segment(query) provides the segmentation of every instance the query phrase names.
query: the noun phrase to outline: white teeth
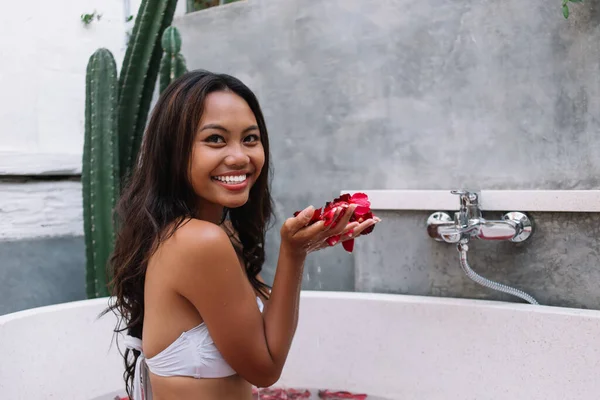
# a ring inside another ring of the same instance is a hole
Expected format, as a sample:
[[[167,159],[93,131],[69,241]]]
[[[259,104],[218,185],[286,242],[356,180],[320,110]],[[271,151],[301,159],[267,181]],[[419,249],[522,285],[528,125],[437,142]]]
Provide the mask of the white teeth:
[[[239,175],[237,176],[225,176],[213,177],[217,180],[227,183],[239,183],[243,182],[246,178],[246,175]]]

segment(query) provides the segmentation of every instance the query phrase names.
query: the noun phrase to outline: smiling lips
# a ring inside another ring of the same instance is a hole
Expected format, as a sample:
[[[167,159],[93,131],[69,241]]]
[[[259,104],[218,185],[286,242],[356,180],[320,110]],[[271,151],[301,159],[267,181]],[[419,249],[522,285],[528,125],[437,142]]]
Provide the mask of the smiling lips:
[[[243,172],[233,173],[224,175],[214,176],[212,178],[215,182],[219,184],[225,188],[231,190],[241,190],[245,188],[248,184],[248,177],[252,174]]]

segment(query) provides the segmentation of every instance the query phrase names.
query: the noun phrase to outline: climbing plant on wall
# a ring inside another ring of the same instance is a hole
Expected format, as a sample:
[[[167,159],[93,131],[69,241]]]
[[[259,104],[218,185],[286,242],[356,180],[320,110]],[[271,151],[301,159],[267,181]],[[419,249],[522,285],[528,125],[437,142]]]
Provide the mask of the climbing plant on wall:
[[[568,3],[581,3],[584,1],[582,0],[562,0],[562,10],[564,18],[568,18],[570,14],[569,5]]]

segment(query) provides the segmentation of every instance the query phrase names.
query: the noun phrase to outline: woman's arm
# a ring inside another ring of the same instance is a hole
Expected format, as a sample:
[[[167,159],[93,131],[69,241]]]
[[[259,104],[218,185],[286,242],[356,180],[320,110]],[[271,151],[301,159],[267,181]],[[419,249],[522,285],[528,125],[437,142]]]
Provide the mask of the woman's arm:
[[[237,256],[226,233],[216,225],[204,221],[194,220],[181,227],[173,237],[173,245],[170,250],[175,260],[170,278],[175,289],[195,306],[206,324],[217,347],[230,366],[241,376],[255,386],[262,387],[271,386],[279,379],[295,333],[298,319],[298,307],[304,261],[309,247],[315,242],[325,240],[326,237],[344,232],[356,227],[356,223],[348,224],[351,212],[345,213],[335,228],[324,227],[322,221],[306,227],[312,213],[310,210],[287,220],[281,230],[282,238],[278,263],[270,298],[262,316],[257,306],[254,291],[239,263]]]
[[[203,319],[217,347],[230,366],[241,376],[254,385],[259,386],[269,386],[278,379],[278,369],[271,356],[265,334],[265,325],[257,305],[253,289],[239,264],[239,260],[226,232],[217,226],[208,222],[193,220],[180,228],[173,237],[176,242],[171,252],[178,252],[178,259],[171,277],[175,290],[192,303]]]
[[[296,330],[298,319],[299,300],[305,259],[306,255],[297,255],[283,243],[280,246],[278,263],[269,300],[263,314],[265,330],[265,335],[273,362],[278,370],[277,381],[284,365]]]

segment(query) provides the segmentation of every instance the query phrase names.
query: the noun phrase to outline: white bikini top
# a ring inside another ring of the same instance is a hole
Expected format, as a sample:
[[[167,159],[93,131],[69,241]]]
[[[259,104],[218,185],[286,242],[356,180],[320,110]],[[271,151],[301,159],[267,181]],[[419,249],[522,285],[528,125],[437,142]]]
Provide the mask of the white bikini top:
[[[213,341],[205,324],[201,324],[183,333],[171,344],[153,357],[145,358],[142,349],[142,339],[126,335],[125,342],[126,347],[137,350],[141,353],[136,361],[133,384],[133,400],[152,400],[148,370],[159,376],[187,376],[197,378],[217,378],[230,376],[236,373],[223,358]],[[259,308],[262,314],[264,306],[261,299],[256,297]]]

